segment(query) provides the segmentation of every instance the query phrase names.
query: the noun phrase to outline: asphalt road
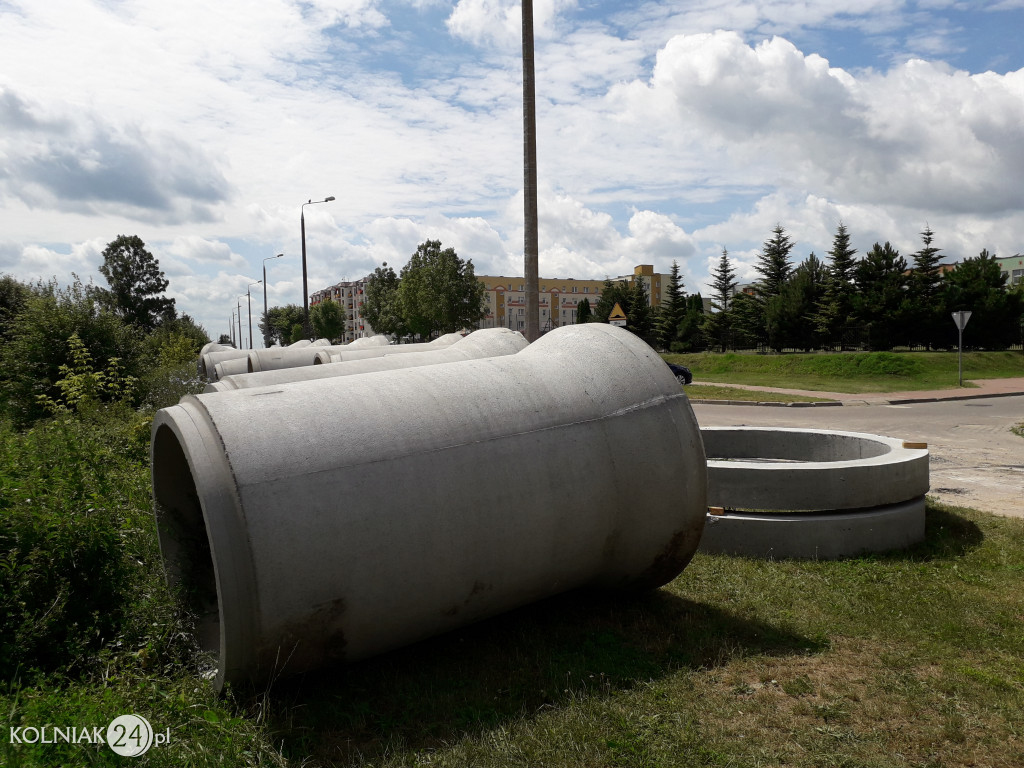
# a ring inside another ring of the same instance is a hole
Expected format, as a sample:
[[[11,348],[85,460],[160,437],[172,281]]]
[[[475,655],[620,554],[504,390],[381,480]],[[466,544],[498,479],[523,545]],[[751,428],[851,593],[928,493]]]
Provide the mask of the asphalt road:
[[[877,405],[807,408],[694,404],[694,411],[700,426],[776,426],[830,429],[871,433],[929,443],[931,495],[943,502],[1015,517],[1024,517],[1024,439],[1010,432],[1011,427],[1024,421],[1024,395],[970,400],[891,405]]]

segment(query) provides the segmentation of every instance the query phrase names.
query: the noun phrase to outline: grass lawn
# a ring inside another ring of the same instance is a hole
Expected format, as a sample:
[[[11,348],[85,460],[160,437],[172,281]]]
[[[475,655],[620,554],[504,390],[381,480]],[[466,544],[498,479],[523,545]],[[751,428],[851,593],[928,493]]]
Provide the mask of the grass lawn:
[[[726,384],[740,384],[854,393],[943,389],[958,387],[956,352],[875,353],[826,353],[770,355],[728,353],[670,354],[664,355],[666,360],[689,367],[698,381]],[[965,380],[972,379],[1024,377],[1024,351],[970,352],[964,354],[963,368]]]
[[[911,551],[837,562],[777,561],[698,555],[677,579],[659,591],[621,596],[572,592],[358,664],[276,681],[270,688],[236,688],[216,697],[203,679],[190,622],[163,583],[150,507],[145,422],[115,414],[97,421],[53,420],[22,434],[0,426],[0,661],[0,764],[8,768],[67,765],[122,766],[127,763],[103,744],[12,743],[10,728],[105,728],[118,714],[142,714],[171,742],[153,747],[133,764],[151,766],[595,766],[1020,766],[1024,749],[1024,521],[930,503],[925,542]]]
[[[687,396],[692,400],[726,400],[756,402],[830,402],[825,398],[821,398],[772,392],[755,391],[720,385],[694,383],[686,387]]]
[[[760,561],[700,554],[675,582],[656,592],[618,599],[578,594],[563,596],[347,669],[283,682],[259,700],[268,735],[296,765],[557,766],[1019,766],[1024,750],[1024,606],[1024,522],[931,504],[926,542],[911,552],[839,562]]]

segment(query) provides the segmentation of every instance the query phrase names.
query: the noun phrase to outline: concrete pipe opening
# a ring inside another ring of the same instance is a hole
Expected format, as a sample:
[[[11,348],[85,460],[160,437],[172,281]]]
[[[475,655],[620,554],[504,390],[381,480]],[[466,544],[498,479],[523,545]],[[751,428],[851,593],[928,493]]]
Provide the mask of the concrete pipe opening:
[[[220,613],[214,565],[203,511],[190,466],[177,437],[169,426],[163,425],[156,430],[152,440],[153,491],[159,541],[165,571],[169,584],[178,590],[185,607],[195,618],[197,639],[202,651],[220,659]]]

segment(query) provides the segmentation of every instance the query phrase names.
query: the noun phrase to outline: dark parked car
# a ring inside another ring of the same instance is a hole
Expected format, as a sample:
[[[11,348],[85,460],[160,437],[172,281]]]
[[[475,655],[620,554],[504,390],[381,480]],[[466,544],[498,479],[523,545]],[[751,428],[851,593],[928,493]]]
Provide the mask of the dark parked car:
[[[686,385],[690,384],[692,382],[693,378],[691,371],[687,367],[671,363],[666,363],[681,384]]]

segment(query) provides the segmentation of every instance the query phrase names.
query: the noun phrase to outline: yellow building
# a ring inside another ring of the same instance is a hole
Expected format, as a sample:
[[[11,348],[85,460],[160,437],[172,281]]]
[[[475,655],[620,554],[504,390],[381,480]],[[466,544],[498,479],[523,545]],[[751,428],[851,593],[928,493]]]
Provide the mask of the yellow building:
[[[565,325],[575,324],[577,307],[584,298],[588,300],[593,311],[596,307],[605,280],[584,280],[572,278],[543,279],[539,280],[540,328],[542,332]],[[525,329],[525,286],[523,277],[493,276],[476,276],[485,286],[485,317],[477,327],[482,328],[504,327],[520,331]],[[362,315],[362,306],[365,299],[364,290],[368,276],[356,281],[343,281],[310,294],[310,305],[314,306],[325,300],[333,300],[341,306],[345,313],[346,325],[342,340],[347,343],[361,337],[375,335],[372,328]],[[658,307],[666,297],[669,275],[654,272],[653,265],[637,265],[633,274],[611,278],[612,282],[630,282],[642,278],[652,307]]]
[[[570,278],[541,278],[539,282],[540,328],[542,332],[561,326],[575,324],[578,305],[584,299],[588,300],[592,309],[596,307],[605,280],[589,280]],[[485,285],[485,317],[479,324],[480,328],[506,327],[515,330],[523,330],[525,326],[525,286],[523,277],[493,276],[480,275],[477,279]],[[655,273],[652,265],[637,265],[632,275],[611,278],[612,282],[631,282],[636,279],[643,279],[652,308],[659,306],[666,297],[669,275]]]

